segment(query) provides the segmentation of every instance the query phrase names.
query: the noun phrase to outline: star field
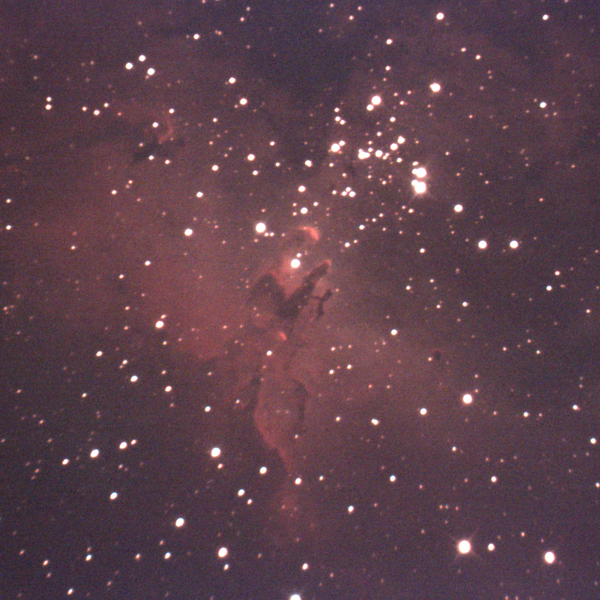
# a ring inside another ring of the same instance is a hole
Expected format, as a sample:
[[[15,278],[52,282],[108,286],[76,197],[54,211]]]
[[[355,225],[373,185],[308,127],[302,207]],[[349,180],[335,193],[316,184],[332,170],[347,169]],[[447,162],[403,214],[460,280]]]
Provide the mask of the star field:
[[[202,0],[194,3],[132,1],[126,4],[70,1],[0,7],[4,33],[0,47],[0,277],[2,393],[0,528],[0,598],[259,599],[595,598],[600,587],[598,415],[600,275],[598,192],[600,180],[598,14],[594,4],[575,0],[447,3]]]

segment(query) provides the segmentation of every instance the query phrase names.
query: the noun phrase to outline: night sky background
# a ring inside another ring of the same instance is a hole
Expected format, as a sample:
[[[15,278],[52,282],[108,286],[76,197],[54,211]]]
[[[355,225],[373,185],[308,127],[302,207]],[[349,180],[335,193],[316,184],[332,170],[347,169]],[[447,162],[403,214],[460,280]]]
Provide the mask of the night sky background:
[[[600,597],[600,203],[600,12],[594,1],[475,0],[464,2],[313,0],[194,1],[10,0],[0,3],[0,397],[0,598],[342,600],[351,599],[590,599]]]

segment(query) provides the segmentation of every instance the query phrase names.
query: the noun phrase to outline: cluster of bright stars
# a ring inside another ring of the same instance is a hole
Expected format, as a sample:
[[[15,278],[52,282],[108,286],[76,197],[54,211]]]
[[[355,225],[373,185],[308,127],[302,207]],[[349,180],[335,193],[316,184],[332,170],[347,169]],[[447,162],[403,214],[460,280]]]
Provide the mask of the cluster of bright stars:
[[[425,179],[427,175],[427,171],[425,167],[421,166],[414,162],[412,173],[415,178],[411,182],[415,194],[419,195],[424,194],[427,190],[427,185]]]
[[[457,543],[456,548],[460,555],[466,555],[471,553],[472,549],[472,545],[469,539],[462,539]],[[554,564],[556,560],[556,556],[554,552],[550,550],[544,552],[543,557],[544,562],[549,565]],[[492,543],[488,543],[487,549],[491,552],[495,550],[495,545]]]
[[[155,75],[156,71],[154,67],[149,67],[146,72],[147,76],[149,77]],[[124,65],[126,70],[130,70],[134,69],[135,65],[133,62],[128,62]],[[141,54],[138,58],[138,62],[143,63],[146,61],[147,57],[143,54]]]

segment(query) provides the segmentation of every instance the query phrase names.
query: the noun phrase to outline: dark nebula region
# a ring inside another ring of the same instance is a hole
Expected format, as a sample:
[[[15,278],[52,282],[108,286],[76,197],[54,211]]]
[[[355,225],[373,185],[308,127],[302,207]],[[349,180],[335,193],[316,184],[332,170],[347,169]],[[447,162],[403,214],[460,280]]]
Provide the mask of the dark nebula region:
[[[577,600],[600,598],[600,234],[600,8],[590,0],[469,0],[461,2],[390,0],[241,0],[9,1],[0,4],[0,243],[1,369],[0,599],[328,600],[333,599]]]

